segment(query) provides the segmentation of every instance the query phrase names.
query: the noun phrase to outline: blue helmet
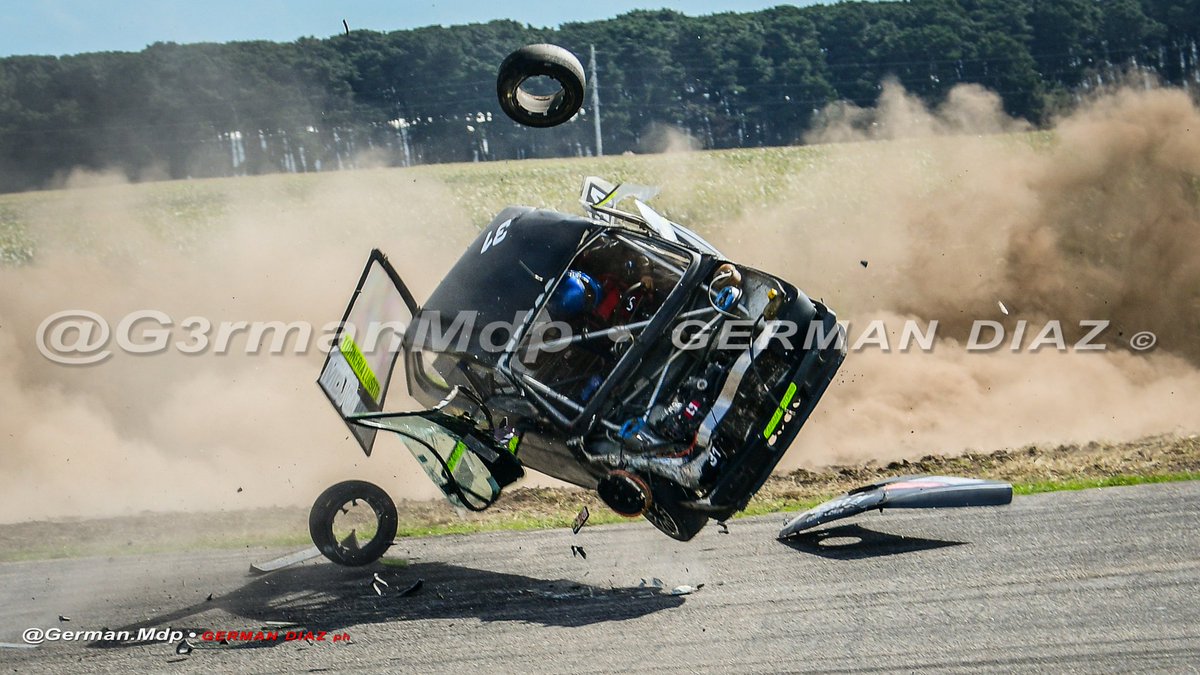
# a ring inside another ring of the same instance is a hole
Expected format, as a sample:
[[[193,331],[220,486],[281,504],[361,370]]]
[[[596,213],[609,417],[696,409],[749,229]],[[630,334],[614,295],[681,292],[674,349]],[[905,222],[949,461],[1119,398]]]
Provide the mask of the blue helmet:
[[[570,318],[592,310],[596,305],[601,292],[600,285],[588,275],[572,269],[560,282],[549,302],[549,308],[557,317]]]

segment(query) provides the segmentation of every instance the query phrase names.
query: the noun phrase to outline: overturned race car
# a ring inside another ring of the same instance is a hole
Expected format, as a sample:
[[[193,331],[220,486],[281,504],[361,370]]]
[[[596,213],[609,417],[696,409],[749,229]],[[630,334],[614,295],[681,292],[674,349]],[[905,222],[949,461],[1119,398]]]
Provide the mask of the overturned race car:
[[[845,338],[833,312],[784,280],[731,261],[696,234],[646,206],[655,189],[586,178],[581,199],[587,218],[519,206],[506,208],[480,234],[421,307],[383,254],[373,250],[317,381],[368,456],[380,430],[397,434],[438,488],[456,507],[477,511],[489,508],[529,468],[596,492],[617,514],[645,518],[670,537],[687,542],[711,519],[724,520],[745,507],[777,465],[845,358]],[[332,561],[353,566],[380,557],[394,539],[398,515],[385,490],[358,480],[331,486],[314,504],[309,523],[315,545]],[[342,537],[334,521],[360,502],[367,504],[375,523]]]

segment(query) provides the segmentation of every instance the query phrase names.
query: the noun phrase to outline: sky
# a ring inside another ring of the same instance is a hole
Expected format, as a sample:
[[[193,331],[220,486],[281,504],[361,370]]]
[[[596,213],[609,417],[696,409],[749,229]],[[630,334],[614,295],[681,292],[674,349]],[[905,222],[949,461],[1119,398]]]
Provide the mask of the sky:
[[[595,2],[552,0],[513,0],[502,3],[477,0],[354,0],[338,2],[331,0],[0,0],[0,56],[23,54],[59,55],[98,51],[137,51],[155,42],[224,42],[242,40],[291,41],[304,36],[327,37],[342,31],[343,18],[351,28],[387,31],[433,25],[451,25],[509,19],[541,27],[555,27],[565,22],[607,19],[634,9],[672,9],[694,16],[730,11],[754,11],[782,4],[809,5],[817,0],[602,0]]]

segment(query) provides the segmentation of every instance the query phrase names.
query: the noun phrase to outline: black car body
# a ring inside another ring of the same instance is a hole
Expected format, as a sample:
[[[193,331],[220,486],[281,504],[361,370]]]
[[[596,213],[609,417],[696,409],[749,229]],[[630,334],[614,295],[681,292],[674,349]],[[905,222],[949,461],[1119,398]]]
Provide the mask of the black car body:
[[[420,308],[382,253],[372,253],[319,382],[369,456],[377,430],[398,432],[430,477],[454,504],[472,510],[484,510],[529,468],[597,492],[619,514],[644,516],[669,536],[688,541],[711,519],[724,520],[743,508],[777,465],[846,356],[844,334],[831,311],[784,280],[727,260],[698,235],[648,209],[646,188],[613,185],[589,177],[582,198],[588,218],[523,207],[507,207],[480,234]],[[582,312],[561,302],[568,290],[585,288]],[[390,412],[382,404],[389,387],[394,390],[389,403],[409,410]],[[392,339],[381,339],[380,323],[391,324]],[[637,213],[615,208],[632,198]]]

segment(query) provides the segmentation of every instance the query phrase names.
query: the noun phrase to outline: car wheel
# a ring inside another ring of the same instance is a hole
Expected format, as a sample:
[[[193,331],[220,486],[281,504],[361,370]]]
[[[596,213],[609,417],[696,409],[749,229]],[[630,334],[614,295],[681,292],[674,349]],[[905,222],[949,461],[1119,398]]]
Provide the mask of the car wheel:
[[[643,516],[662,532],[679,541],[690,541],[704,527],[708,520],[708,515],[685,507],[680,502],[689,497],[684,491],[676,486],[667,484],[657,484],[652,488],[653,502]]]
[[[313,542],[325,557],[338,564],[346,566],[359,566],[369,564],[382,556],[394,541],[398,524],[398,513],[393,501],[383,489],[369,482],[353,480],[338,483],[325,490],[316,500],[310,512],[309,527]],[[359,542],[360,533],[371,536],[365,544]]]
[[[585,80],[583,68],[578,59],[564,48],[548,44],[535,44],[520,48],[505,58],[500,67],[497,80],[497,92],[501,108],[513,120],[524,125],[541,128],[557,126],[573,117],[583,104]],[[560,88],[552,92],[537,92],[523,87],[527,80],[538,77],[547,77],[557,82]]]

